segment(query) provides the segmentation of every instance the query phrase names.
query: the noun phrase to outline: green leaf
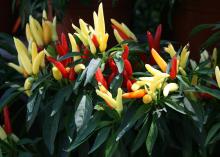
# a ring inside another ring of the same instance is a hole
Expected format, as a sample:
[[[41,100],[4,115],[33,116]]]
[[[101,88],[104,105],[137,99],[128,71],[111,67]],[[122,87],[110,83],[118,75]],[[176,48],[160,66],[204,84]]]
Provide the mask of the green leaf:
[[[88,68],[87,66],[85,70],[83,70],[83,72],[79,75],[78,76],[75,82],[73,89],[75,94],[79,93],[78,92],[78,88],[85,77],[88,69]]]
[[[215,44],[218,42],[219,42],[220,38],[220,31],[214,33],[202,44],[201,48],[202,47],[206,48]]]
[[[21,95],[21,91],[18,91],[18,88],[10,88],[6,90],[2,96],[0,100],[0,110],[1,112],[4,106],[9,104],[9,102],[10,104],[12,100],[13,101],[20,93]]]
[[[43,138],[46,145],[51,155],[52,153],[53,155],[54,149],[54,144],[58,129],[60,118],[60,112],[58,112],[53,116],[51,116],[47,117],[47,118],[44,123],[43,128]]]
[[[56,50],[51,46],[49,46],[51,45],[47,46],[46,50],[49,54],[50,55],[54,58],[56,58],[57,54]]]
[[[45,82],[51,75],[52,74],[47,74],[49,75],[43,75],[45,76],[41,77],[36,81],[32,84],[31,92],[32,91],[33,92],[40,84]]]
[[[81,101],[80,101],[75,113],[75,124],[78,132],[80,130],[83,125],[87,125],[87,124],[90,119],[92,112],[93,109],[92,100],[89,95],[83,95],[81,99]]]
[[[149,156],[153,155],[152,154],[152,151],[158,135],[158,128],[156,122],[156,120],[157,119],[153,118],[150,128],[146,141],[146,146]]]
[[[86,79],[84,83],[84,87],[85,86],[89,83],[90,83],[94,75],[101,63],[101,59],[99,58],[95,59],[92,59],[89,64],[88,67],[88,69],[86,73]]]
[[[118,88],[121,87],[122,81],[123,83],[123,79],[122,74],[121,76],[120,74],[116,76],[113,80],[110,85],[110,89],[111,93],[114,93],[112,94],[117,93]],[[117,94],[113,95],[116,96],[116,95]]]
[[[91,149],[88,154],[90,154],[100,147],[106,140],[107,139],[111,129],[110,127],[106,127],[102,129],[98,132],[98,133],[96,137],[95,141]]]
[[[61,105],[65,105],[65,101],[67,101],[71,95],[72,93],[72,86],[68,85],[70,86],[63,87],[65,88],[59,89],[59,90],[54,97],[53,105],[52,109],[53,107],[52,113],[51,111],[51,116],[52,116],[58,112],[58,110],[63,106]]]
[[[81,56],[82,54],[78,52],[71,52],[69,53],[68,53],[65,55],[58,58],[58,61],[62,61],[69,58],[76,56]]]
[[[141,105],[133,115],[131,119],[127,124],[126,126],[121,129],[117,135],[116,140],[117,141],[119,141],[124,134],[129,130],[131,129],[133,125],[137,122],[137,119],[138,121],[140,117],[141,118],[145,113],[146,115],[148,111],[149,113],[150,107],[150,105],[142,105],[142,107]]]
[[[27,105],[27,130],[29,130],[33,123],[36,117],[41,103],[42,97],[40,93],[35,93],[37,94],[33,94],[29,99]]]
[[[185,77],[180,75],[177,75],[177,78],[184,86],[189,87],[191,86],[189,86],[190,84],[189,80]]]
[[[180,104],[182,103],[171,101],[173,100],[166,99],[168,100],[164,100],[166,101],[164,102],[167,106],[176,111],[183,114],[186,114],[185,111],[184,105]]]
[[[119,144],[119,141],[115,141],[116,136],[115,135],[111,135],[107,142],[105,150],[105,157],[112,157],[113,155],[117,149]]]
[[[116,58],[114,58],[114,60],[118,69],[118,72],[121,74],[123,72],[124,68],[124,63],[122,58],[120,57]]]
[[[90,118],[90,120],[86,126],[85,126],[81,129],[80,130],[74,141],[71,143],[67,150],[69,152],[73,150],[83,143],[93,132],[97,127],[101,117],[101,115],[98,111],[98,114],[97,112],[91,120]]]
[[[149,131],[150,125],[151,124],[148,115],[142,127],[139,131],[135,139],[133,145],[132,143],[132,147],[131,152],[133,153],[139,149],[144,142],[146,140],[148,131]]]
[[[210,94],[211,95],[217,99],[220,99],[220,91],[215,89],[213,89],[203,86],[195,86],[198,91],[204,93]]]
[[[209,29],[213,27],[213,24],[202,24],[200,25],[199,25],[194,28],[193,29],[190,34],[189,36],[191,37],[194,36],[200,32],[206,29]]]
[[[218,136],[216,136],[216,135],[220,129],[220,123],[218,123],[212,126],[212,127],[208,132],[208,134],[206,138],[205,143],[206,146],[215,142],[216,141],[211,140],[213,139]]]

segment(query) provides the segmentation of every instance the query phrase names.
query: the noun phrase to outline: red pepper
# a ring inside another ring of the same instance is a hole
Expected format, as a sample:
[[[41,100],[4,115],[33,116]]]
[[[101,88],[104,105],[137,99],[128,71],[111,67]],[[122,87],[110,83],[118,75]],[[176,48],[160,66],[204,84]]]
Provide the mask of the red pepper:
[[[99,43],[96,36],[97,35],[93,35],[92,38],[92,40],[96,48],[99,47]]]
[[[107,84],[107,83],[100,68],[98,68],[95,74],[95,79],[96,77],[97,82],[99,82],[107,89],[108,89]]]
[[[73,81],[77,78],[75,78],[76,72],[75,74],[74,68],[70,68],[69,75],[69,80]]]
[[[200,95],[201,99],[208,100],[213,99],[213,96],[207,93],[199,93],[199,97]]]
[[[5,127],[4,125],[4,129],[6,133],[7,134],[11,134],[12,132],[11,122],[10,119],[10,115],[8,106],[5,106],[3,109],[4,123]]]
[[[128,59],[129,53],[129,49],[128,45],[125,45],[124,48],[124,52],[122,54],[122,58],[124,59]]]
[[[90,52],[89,51],[85,46],[84,48],[83,54],[82,58],[86,60],[89,59],[89,56],[88,56]]]
[[[61,36],[61,43],[63,48],[66,53],[65,54],[67,53],[69,49],[68,46],[66,37],[64,33],[62,33]]]
[[[117,67],[113,59],[111,58],[108,59],[109,66],[112,71],[113,72],[117,73],[118,71]]]
[[[154,39],[154,49],[158,51],[156,52],[160,52],[160,42],[162,30],[162,25],[160,24],[157,28]]]
[[[128,79],[127,82],[126,86],[127,84],[127,91],[129,92],[133,90],[131,90],[132,84],[131,80]]]
[[[172,80],[176,78],[177,72],[177,58],[175,55],[172,59],[171,64],[170,77]]]
[[[68,78],[68,73],[65,68],[63,64],[60,62],[49,56],[47,56],[47,60],[54,64],[59,70],[62,74],[62,75],[64,78]]]
[[[120,36],[123,40],[127,40],[130,39],[125,33],[116,26],[114,25],[112,25],[112,28],[117,30]]]
[[[115,77],[115,76],[118,74],[114,72],[110,74],[108,78],[108,82],[107,80],[108,84],[109,85],[110,85],[112,81]]]
[[[132,76],[133,72],[133,71],[130,61],[127,59],[125,59],[124,62],[124,69],[127,73],[128,78],[130,78]]]
[[[160,41],[162,30],[162,25],[160,24],[157,28],[155,35],[155,37],[152,36],[151,32],[147,31],[147,38],[149,46],[149,51],[151,52],[152,47],[153,48],[158,52],[160,52]],[[154,64],[156,63],[152,56],[151,56],[150,60],[150,64]]]

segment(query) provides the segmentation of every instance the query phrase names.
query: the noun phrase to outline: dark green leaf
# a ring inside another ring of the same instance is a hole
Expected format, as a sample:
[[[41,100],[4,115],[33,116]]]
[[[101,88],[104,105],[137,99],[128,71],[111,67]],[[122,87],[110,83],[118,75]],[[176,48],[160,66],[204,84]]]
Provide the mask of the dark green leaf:
[[[206,48],[215,44],[218,42],[219,42],[220,38],[220,31],[218,32],[216,32],[211,35],[202,45],[201,47]]]
[[[92,112],[93,109],[92,100],[89,95],[83,95],[81,99],[81,101],[80,101],[75,113],[75,124],[78,132],[80,130],[83,125],[87,125],[87,124],[90,119]]]
[[[205,145],[211,144],[216,141],[211,140],[216,137],[216,135],[220,129],[220,123],[216,123],[218,124],[213,125],[211,129],[209,131],[205,141]]]
[[[136,123],[139,118],[140,118],[150,110],[150,106],[148,105],[144,105],[140,106],[134,114],[129,122],[128,122],[126,126],[121,129],[117,135],[116,141],[120,140],[120,139],[127,131],[131,129],[132,126]]]
[[[213,89],[203,86],[196,86],[196,89],[200,92],[209,94],[216,98],[216,99],[220,99],[220,91],[215,89]]]
[[[81,56],[81,53],[77,52],[71,52],[69,53],[68,53],[65,55],[58,58],[58,61],[62,61],[69,58],[76,56]]]
[[[44,80],[46,80],[51,76],[49,73],[48,75],[44,75],[44,76],[40,78],[32,84],[31,92],[32,91],[33,91],[42,83],[46,81]]]
[[[168,98],[164,103],[169,107],[174,110],[180,113],[185,114],[187,114],[185,112],[185,108],[184,107],[181,103],[175,102],[171,101],[173,100],[168,100]]]
[[[146,141],[146,146],[148,153],[150,156],[152,155],[152,151],[158,135],[158,128],[156,123],[156,119],[154,117],[153,120],[151,124],[150,128]]]
[[[51,113],[51,117],[52,116],[58,112],[58,110],[63,106],[61,105],[65,105],[65,101],[67,101],[71,95],[72,93],[72,86],[68,85],[70,86],[63,87],[65,88],[59,89],[59,90],[54,97],[53,107],[52,107],[53,109]]]
[[[85,126],[81,129],[80,130],[74,141],[71,143],[67,150],[68,152],[73,150],[83,143],[87,138],[91,135],[98,125],[98,123],[101,117],[101,115],[102,114],[98,113],[97,114],[96,113],[92,119],[90,119],[90,120],[86,126]]]
[[[209,29],[213,27],[213,24],[202,24],[200,25],[199,25],[194,28],[193,29],[190,34],[189,36],[191,37],[194,36],[200,32],[206,29]]]
[[[110,127],[106,127],[106,128],[101,129],[98,133],[96,137],[95,141],[90,151],[89,150],[89,154],[90,154],[100,147],[106,140],[110,132],[111,128]]]
[[[6,90],[2,96],[0,100],[0,112],[2,110],[5,105],[7,105],[17,97],[21,92],[22,91],[18,91],[18,88],[10,88]]]
[[[91,82],[92,79],[94,75],[101,63],[101,59],[99,58],[95,59],[92,59],[89,64],[88,67],[88,69],[86,73],[86,79],[84,83],[84,87],[85,86],[90,82]]]
[[[132,147],[131,152],[134,152],[138,150],[144,142],[146,140],[148,131],[149,131],[150,125],[151,124],[149,118],[150,117],[147,117],[142,127],[139,131],[135,139],[133,145],[132,143]]]
[[[117,149],[119,144],[119,141],[115,141],[116,136],[115,135],[111,135],[107,142],[105,150],[105,157],[112,157],[113,155]]]
[[[60,118],[60,112],[58,112],[53,116],[51,116],[47,117],[47,118],[44,123],[43,128],[43,137],[44,141],[47,146],[48,150],[49,150],[50,154],[53,154],[54,150],[54,144],[58,129]]]
[[[33,123],[36,117],[41,103],[42,103],[41,101],[42,97],[40,93],[37,93],[33,95],[29,98],[27,105],[27,130],[29,130]]]
[[[112,94],[117,93],[118,88],[121,87],[122,81],[123,83],[123,79],[122,74],[121,76],[120,74],[116,76],[113,80],[110,85],[110,89],[111,93],[114,93]],[[117,94],[113,95],[116,96],[116,95]]]
[[[124,68],[124,63],[121,57],[119,58],[114,58],[114,60],[118,69],[118,72],[121,74],[123,72]]]

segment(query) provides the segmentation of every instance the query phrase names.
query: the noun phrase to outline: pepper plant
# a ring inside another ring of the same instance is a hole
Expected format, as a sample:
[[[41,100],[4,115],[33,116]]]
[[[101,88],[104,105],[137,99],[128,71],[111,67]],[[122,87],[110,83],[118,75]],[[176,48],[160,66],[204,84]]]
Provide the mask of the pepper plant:
[[[113,31],[118,44],[112,48],[108,48],[108,41],[109,35],[106,31],[104,13],[102,4],[100,4],[97,13],[93,12],[94,27],[79,18],[79,26],[72,24],[74,33],[69,33],[67,38],[65,34],[57,35],[56,30],[56,16],[53,21],[49,21],[44,10],[41,23],[31,16],[26,27],[27,46],[17,38],[13,38],[17,52],[18,65],[13,63],[8,63],[8,65],[24,76],[23,83],[8,89],[1,99],[0,107],[5,113],[9,113],[8,106],[15,97],[16,92],[25,93],[27,97],[26,110],[26,122],[20,125],[25,125],[26,129],[24,137],[19,137],[13,144],[6,142],[9,147],[14,154],[9,154],[8,148],[1,147],[3,156],[16,156],[23,152],[37,156],[103,156],[107,157],[120,156],[164,156],[164,154],[187,157],[192,156],[214,156],[218,151],[216,147],[218,143],[220,127],[219,123],[220,73],[217,63],[217,49],[213,50],[213,55],[209,56],[208,51],[203,51],[199,62],[190,59],[189,44],[176,50],[170,42],[167,47],[161,48],[160,39],[162,31],[162,25],[158,26],[155,37],[148,31],[146,36],[148,43],[142,44],[124,23],[119,23],[115,19],[111,19]],[[0,140],[4,142],[5,137],[4,130],[9,135],[13,134],[11,121],[8,115],[4,115],[5,121]],[[30,137],[25,142],[25,136]],[[9,107],[13,108],[14,104]]]

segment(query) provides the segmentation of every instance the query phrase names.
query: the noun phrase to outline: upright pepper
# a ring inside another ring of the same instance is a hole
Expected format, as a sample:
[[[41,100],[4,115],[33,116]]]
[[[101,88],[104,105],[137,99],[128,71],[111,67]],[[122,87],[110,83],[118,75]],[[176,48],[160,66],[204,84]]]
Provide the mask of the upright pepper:
[[[177,58],[175,55],[172,59],[171,63],[170,76],[170,77],[172,80],[176,78],[177,72],[177,67],[178,69],[177,64]]]
[[[166,72],[167,66],[167,64],[163,59],[157,52],[154,48],[153,50],[152,48],[151,53],[154,59],[160,68],[163,72]]]

